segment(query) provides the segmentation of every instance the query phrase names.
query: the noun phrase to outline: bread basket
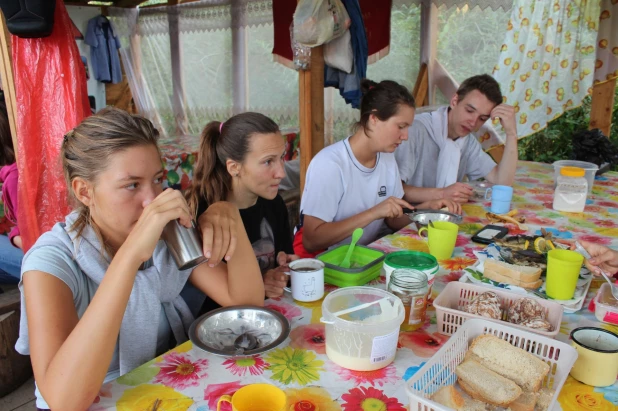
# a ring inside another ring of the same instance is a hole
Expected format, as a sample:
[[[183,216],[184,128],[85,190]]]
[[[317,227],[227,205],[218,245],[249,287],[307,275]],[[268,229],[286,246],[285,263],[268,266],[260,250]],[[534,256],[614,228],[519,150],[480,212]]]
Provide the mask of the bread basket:
[[[451,409],[429,400],[430,396],[443,386],[454,384],[458,380],[454,370],[463,360],[472,340],[478,336],[486,334],[491,334],[508,342],[512,345],[520,348],[534,355],[550,365],[549,373],[543,382],[542,387],[548,387],[554,389],[554,394],[547,409],[552,410],[556,402],[561,389],[571,369],[577,358],[577,351],[568,344],[552,339],[515,328],[507,325],[480,319],[470,319],[460,326],[457,331],[407,382],[406,388],[409,399],[409,410],[438,411],[447,411]]]
[[[474,284],[455,281],[448,283],[433,302],[435,308],[438,327],[438,332],[448,335],[454,334],[460,326],[470,319],[477,318],[509,325],[514,328],[542,335],[553,339],[559,332],[563,314],[563,307],[559,304],[551,301],[520,294],[493,287],[486,287]],[[507,309],[518,300],[523,298],[532,298],[545,310],[545,318],[553,327],[553,331],[546,331],[527,327],[511,323],[506,320]],[[470,303],[475,296],[489,291],[494,292],[501,299],[502,319],[496,320],[463,311],[464,307]]]

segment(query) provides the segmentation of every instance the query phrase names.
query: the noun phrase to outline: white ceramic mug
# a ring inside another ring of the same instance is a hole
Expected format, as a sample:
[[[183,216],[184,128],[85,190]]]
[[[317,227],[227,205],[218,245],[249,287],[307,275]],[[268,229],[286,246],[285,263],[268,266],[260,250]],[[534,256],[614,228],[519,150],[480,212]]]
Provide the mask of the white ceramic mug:
[[[291,289],[285,286],[284,290],[291,292],[293,298],[298,301],[303,302],[311,302],[320,300],[324,294],[324,263],[320,260],[309,258],[295,260],[289,264],[290,271],[285,273],[291,276]]]

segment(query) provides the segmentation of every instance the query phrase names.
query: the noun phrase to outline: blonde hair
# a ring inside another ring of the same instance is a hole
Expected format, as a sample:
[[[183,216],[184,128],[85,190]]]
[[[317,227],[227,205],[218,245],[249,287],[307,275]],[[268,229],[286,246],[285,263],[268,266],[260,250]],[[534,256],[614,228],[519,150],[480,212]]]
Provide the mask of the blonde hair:
[[[70,229],[76,231],[79,238],[86,225],[91,225],[108,253],[112,256],[114,252],[104,240],[96,224],[92,221],[89,208],[79,201],[72,188],[72,181],[77,178],[81,178],[90,183],[95,183],[99,175],[107,169],[112,156],[129,148],[137,146],[155,146],[159,152],[158,144],[159,132],[149,120],[138,115],[132,115],[122,110],[111,107],[107,107],[96,114],[86,118],[76,127],[65,135],[60,152],[64,176],[69,192],[79,214],[78,218]]]

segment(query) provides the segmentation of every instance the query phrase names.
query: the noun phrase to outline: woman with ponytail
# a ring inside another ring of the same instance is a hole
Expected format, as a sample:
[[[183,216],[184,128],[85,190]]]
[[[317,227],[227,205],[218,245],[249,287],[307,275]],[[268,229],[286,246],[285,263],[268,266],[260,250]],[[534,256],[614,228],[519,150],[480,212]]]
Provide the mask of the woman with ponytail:
[[[193,183],[187,194],[188,202],[192,211],[198,215],[215,202],[226,201],[233,203],[238,207],[246,231],[263,274],[266,296],[271,298],[281,296],[288,277],[284,273],[289,262],[297,258],[293,253],[291,233],[286,205],[278,192],[280,182],[285,176],[283,157],[285,153],[285,142],[276,123],[269,118],[259,113],[247,112],[235,116],[224,122],[213,121],[206,125],[201,136],[200,156],[195,166]],[[201,309],[203,313],[217,306],[208,298]]]
[[[358,243],[365,245],[390,232],[399,230],[411,222],[403,213],[403,208],[414,208],[409,203],[403,200],[404,192],[396,161],[393,154],[399,145],[408,138],[408,128],[413,122],[415,111],[414,98],[406,88],[396,82],[387,80],[377,83],[366,79],[361,82],[362,94],[359,122],[355,125],[353,135],[324,149],[313,158],[307,172],[301,203],[301,228],[297,233],[294,243],[296,254],[303,256],[308,256],[326,248],[350,242],[352,232],[358,227],[364,228],[364,233]],[[460,207],[452,201],[438,200],[419,204],[418,208],[439,209],[447,206],[451,212],[460,212]]]

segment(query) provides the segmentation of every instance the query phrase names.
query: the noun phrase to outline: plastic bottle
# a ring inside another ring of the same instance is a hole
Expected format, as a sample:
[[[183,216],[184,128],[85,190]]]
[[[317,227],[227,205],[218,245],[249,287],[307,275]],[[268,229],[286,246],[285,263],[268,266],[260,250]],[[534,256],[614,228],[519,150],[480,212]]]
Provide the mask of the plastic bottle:
[[[557,179],[557,185],[554,194],[553,209],[557,211],[572,212],[583,212],[585,207],[588,189],[588,184],[585,178],[585,170],[577,167],[561,167],[559,175]]]

